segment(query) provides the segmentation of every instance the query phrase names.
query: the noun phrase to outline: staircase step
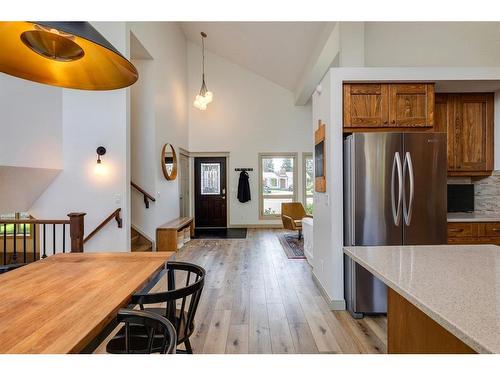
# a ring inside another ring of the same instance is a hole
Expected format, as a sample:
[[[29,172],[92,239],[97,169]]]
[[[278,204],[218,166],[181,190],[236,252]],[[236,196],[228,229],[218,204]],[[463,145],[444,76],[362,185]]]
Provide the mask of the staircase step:
[[[137,234],[132,236],[131,237],[131,242],[133,243],[137,242],[140,238],[141,237]]]
[[[132,245],[131,251],[134,252],[151,252],[152,250],[152,245],[150,244],[141,244],[133,246]]]

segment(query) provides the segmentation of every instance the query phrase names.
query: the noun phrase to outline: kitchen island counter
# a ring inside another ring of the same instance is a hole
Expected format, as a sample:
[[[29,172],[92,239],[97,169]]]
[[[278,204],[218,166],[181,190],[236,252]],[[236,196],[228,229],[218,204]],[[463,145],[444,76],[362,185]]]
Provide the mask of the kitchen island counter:
[[[344,247],[344,253],[381,280],[391,289],[417,308],[436,323],[475,351],[481,353],[500,353],[500,247],[493,245],[433,245],[431,246],[374,246]]]

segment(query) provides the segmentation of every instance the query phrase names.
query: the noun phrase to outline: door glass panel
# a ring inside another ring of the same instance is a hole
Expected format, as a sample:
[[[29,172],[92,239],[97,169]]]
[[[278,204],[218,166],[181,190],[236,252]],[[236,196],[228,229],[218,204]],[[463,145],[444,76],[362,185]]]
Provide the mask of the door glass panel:
[[[220,163],[201,163],[200,173],[201,173],[200,179],[201,183],[201,195],[220,195]]]

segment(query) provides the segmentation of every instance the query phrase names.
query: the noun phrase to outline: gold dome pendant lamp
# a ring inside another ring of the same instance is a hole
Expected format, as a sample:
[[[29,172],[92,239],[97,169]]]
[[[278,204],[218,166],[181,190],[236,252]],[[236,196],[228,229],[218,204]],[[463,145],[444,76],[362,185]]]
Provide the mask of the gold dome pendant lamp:
[[[0,22],[0,72],[28,80],[59,87],[87,90],[112,90],[128,87],[137,81],[138,73],[133,64],[124,57],[95,29],[87,22]]]
[[[199,93],[196,97],[194,103],[193,102],[194,107],[200,110],[206,110],[208,104],[212,102],[213,98],[213,93],[207,89],[205,81],[205,49],[204,40],[207,36],[207,34],[201,31],[202,43],[202,83],[201,88]]]

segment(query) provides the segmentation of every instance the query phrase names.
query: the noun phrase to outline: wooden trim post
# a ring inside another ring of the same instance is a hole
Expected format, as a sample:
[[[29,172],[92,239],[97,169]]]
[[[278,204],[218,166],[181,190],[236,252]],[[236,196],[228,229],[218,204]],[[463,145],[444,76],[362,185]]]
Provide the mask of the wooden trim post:
[[[84,217],[87,213],[69,213],[68,216],[70,219],[70,227],[71,249],[71,253],[78,252],[82,252],[84,251],[83,247],[84,243]]]

